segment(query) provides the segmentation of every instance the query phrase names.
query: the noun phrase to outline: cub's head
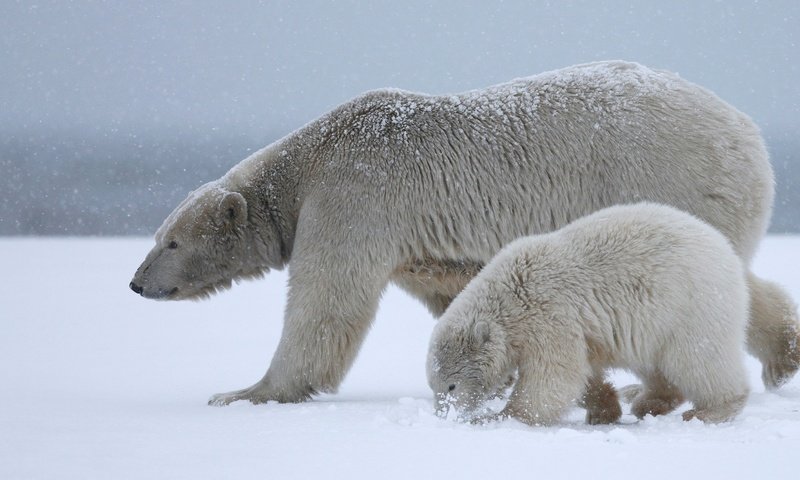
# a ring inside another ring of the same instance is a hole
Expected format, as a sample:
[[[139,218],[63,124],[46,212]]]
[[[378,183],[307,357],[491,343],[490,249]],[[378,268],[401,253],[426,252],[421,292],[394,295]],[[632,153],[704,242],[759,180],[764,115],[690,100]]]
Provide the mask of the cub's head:
[[[166,219],[155,235],[156,245],[149,253],[135,274],[130,286],[133,291],[147,298],[168,300],[206,297],[218,290],[230,287],[232,280],[260,276],[267,268],[264,249],[253,245],[253,228],[248,217],[248,204],[240,193],[228,191],[212,182],[191,193]],[[275,235],[268,225],[259,230],[259,237]]]
[[[462,323],[448,322],[443,318],[437,325],[430,344],[427,365],[428,382],[435,395],[436,411],[439,416],[446,416],[451,406],[461,415],[468,418],[491,397],[503,388],[513,370],[505,333],[501,327],[495,323],[479,320]]]

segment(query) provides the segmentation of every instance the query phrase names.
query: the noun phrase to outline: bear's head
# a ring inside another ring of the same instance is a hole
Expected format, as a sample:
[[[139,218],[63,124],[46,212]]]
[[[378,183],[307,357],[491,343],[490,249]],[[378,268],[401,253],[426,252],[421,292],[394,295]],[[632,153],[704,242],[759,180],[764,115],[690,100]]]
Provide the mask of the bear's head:
[[[271,266],[279,265],[279,259],[264,258],[275,256],[273,245],[280,243],[264,237],[276,236],[276,232],[269,222],[256,229],[248,217],[248,205],[244,197],[239,193],[226,190],[214,181],[192,192],[166,219],[155,235],[156,244],[138,269],[130,285],[134,292],[151,299],[172,300],[206,297],[219,290],[229,288],[233,280],[262,276]],[[253,241],[257,231],[259,242]]]
[[[462,323],[449,322],[445,318],[437,324],[430,344],[427,362],[427,370],[428,382],[434,393],[437,416],[446,416],[452,406],[461,417],[469,419],[490,398],[504,388],[514,368],[512,363],[504,329],[496,323],[479,319]]]

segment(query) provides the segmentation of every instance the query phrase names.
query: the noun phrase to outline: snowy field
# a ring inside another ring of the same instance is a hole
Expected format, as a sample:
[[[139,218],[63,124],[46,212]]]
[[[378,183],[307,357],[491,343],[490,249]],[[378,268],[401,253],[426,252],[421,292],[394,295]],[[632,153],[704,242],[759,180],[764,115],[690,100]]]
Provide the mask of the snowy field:
[[[370,335],[339,393],[293,405],[237,403],[222,409],[205,405],[210,394],[248,386],[263,375],[280,335],[285,296],[285,274],[278,272],[200,303],[160,303],[137,297],[126,287],[139,263],[152,244],[150,239],[0,239],[0,471],[0,479],[317,478],[373,479],[474,478],[660,478],[795,479],[800,451],[800,377],[773,394],[764,392],[757,363],[748,357],[753,393],[743,414],[734,423],[709,427],[697,421],[682,423],[679,413],[638,421],[626,414],[619,425],[592,427],[582,424],[583,411],[576,409],[561,427],[534,428],[512,421],[486,426],[472,426],[439,419],[432,414],[432,398],[425,381],[424,361],[433,321],[422,307],[397,289],[388,289]],[[785,286],[800,300],[800,237],[771,237],[763,243],[754,271]],[[614,376],[617,384],[627,384],[632,378],[622,374]]]

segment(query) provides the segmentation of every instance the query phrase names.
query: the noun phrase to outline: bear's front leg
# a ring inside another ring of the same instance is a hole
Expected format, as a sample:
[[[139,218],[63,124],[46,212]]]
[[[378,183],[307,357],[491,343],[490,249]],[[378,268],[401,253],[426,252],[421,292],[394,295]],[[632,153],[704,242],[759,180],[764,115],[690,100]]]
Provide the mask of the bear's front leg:
[[[354,360],[376,312],[380,296],[388,281],[392,266],[370,262],[375,256],[360,251],[336,252],[326,242],[317,242],[311,246],[301,244],[297,246],[290,265],[289,291],[282,335],[276,352],[264,377],[253,386],[241,390],[215,395],[209,400],[209,405],[226,405],[239,400],[247,400],[255,404],[273,401],[284,403],[301,402],[320,392],[335,392]]]

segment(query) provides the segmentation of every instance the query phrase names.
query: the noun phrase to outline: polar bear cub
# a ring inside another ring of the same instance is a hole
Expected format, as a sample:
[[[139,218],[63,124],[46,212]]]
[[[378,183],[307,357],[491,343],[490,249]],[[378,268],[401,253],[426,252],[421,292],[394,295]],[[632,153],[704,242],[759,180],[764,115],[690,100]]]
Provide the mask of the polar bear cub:
[[[575,221],[552,233],[520,238],[502,249],[455,299],[435,328],[428,351],[427,372],[440,412],[452,406],[473,416],[488,398],[499,391],[515,371],[517,379],[504,410],[493,417],[512,417],[531,425],[556,424],[574,399],[586,408],[589,423],[613,423],[622,413],[615,390],[604,380],[607,368],[627,368],[644,383],[631,404],[635,416],[666,414],[688,399],[695,407],[682,415],[685,420],[696,418],[713,423],[732,420],[742,409],[749,393],[742,354],[749,303],[743,265],[721,233],[691,215],[663,205],[644,203],[607,208]]]

